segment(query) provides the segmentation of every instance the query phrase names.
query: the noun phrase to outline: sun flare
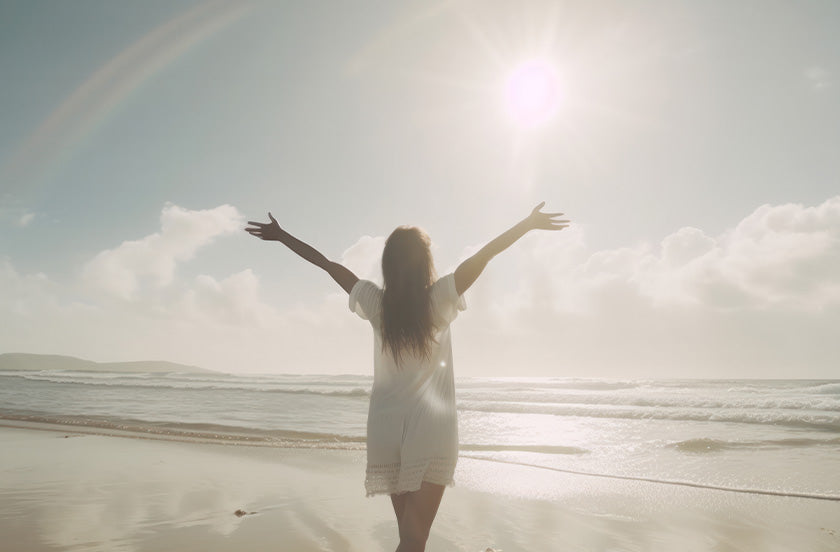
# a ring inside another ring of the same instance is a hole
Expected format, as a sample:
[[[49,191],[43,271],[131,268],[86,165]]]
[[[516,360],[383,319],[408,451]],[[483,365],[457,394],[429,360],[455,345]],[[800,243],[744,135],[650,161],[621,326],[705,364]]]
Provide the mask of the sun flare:
[[[557,112],[560,99],[560,89],[558,75],[553,65],[540,59],[519,64],[509,75],[505,84],[505,105],[509,116],[514,123],[521,127],[532,128],[540,126],[548,122]]]

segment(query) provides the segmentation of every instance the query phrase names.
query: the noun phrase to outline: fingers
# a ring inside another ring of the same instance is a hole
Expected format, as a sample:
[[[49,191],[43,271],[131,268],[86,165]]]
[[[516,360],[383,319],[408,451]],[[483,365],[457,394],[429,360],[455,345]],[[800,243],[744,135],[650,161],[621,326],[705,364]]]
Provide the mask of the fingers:
[[[568,227],[570,224],[570,219],[555,219],[563,213],[556,213],[552,214],[544,213],[540,213],[541,217],[540,221],[538,223],[538,228],[549,230],[561,230]]]
[[[566,228],[570,225],[567,223],[550,223],[543,227],[542,226],[543,229],[552,230],[561,230]]]
[[[273,230],[273,227],[279,227],[278,223],[271,213],[269,211],[268,215],[271,222],[269,223],[263,223],[255,221],[247,221],[249,226],[244,229],[245,231],[254,236],[263,240],[272,239],[266,236],[270,235]]]
[[[277,221],[269,211],[268,216],[271,222],[269,223],[264,223],[253,221],[248,221],[248,225],[254,226],[258,227],[263,228],[272,224],[277,224]]]
[[[544,201],[534,207],[532,211],[532,215],[537,214],[547,217],[552,218],[564,215],[564,212],[559,212],[543,213],[539,211],[544,207],[546,202]]]
[[[260,229],[251,228],[247,228],[244,230],[253,236],[254,236],[260,239],[265,240],[267,239],[262,230]]]
[[[532,228],[557,231],[568,227],[571,221],[567,219],[557,219],[565,214],[561,212],[557,212],[545,213],[540,211],[545,205],[545,200],[536,206],[532,211],[529,217]]]

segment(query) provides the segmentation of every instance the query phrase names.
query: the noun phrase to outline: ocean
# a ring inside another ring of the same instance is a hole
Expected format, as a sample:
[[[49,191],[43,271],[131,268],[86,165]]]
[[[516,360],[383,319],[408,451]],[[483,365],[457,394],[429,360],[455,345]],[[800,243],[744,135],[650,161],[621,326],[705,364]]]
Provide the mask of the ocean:
[[[840,380],[619,380],[511,377],[511,378],[456,378],[461,456],[605,478],[634,479],[747,493],[795,496],[840,502]],[[157,439],[193,440],[251,446],[363,449],[371,377],[352,375],[249,375],[164,373],[160,374],[56,371],[0,371],[0,425],[60,425],[69,430]]]

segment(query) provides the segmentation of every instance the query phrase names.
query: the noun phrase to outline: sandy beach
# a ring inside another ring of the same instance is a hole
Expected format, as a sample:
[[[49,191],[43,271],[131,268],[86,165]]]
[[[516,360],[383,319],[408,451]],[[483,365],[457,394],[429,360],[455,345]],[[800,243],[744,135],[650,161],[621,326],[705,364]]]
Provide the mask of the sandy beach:
[[[168,441],[82,433],[42,427],[0,427],[0,528],[5,550],[28,552],[55,550],[150,551],[176,550],[387,551],[396,548],[397,536],[389,499],[363,497],[364,451],[280,448]],[[840,502],[754,495],[654,483],[583,476],[462,457],[456,473],[456,486],[447,490],[427,547],[430,551],[484,551],[488,546],[507,552],[533,550],[652,551],[831,551],[840,548]]]

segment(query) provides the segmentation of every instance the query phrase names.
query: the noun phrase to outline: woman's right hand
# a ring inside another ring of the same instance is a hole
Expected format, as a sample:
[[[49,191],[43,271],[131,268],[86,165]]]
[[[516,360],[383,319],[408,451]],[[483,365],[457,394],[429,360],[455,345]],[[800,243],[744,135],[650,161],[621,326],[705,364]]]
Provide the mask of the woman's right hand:
[[[561,230],[569,226],[570,220],[556,220],[564,213],[545,213],[541,211],[546,202],[542,202],[536,206],[525,220],[530,230],[531,229],[552,230],[556,231]]]
[[[271,222],[267,223],[262,223],[251,221],[247,223],[252,226],[245,229],[250,234],[263,240],[280,241],[283,233],[279,225],[269,211],[268,215]]]

